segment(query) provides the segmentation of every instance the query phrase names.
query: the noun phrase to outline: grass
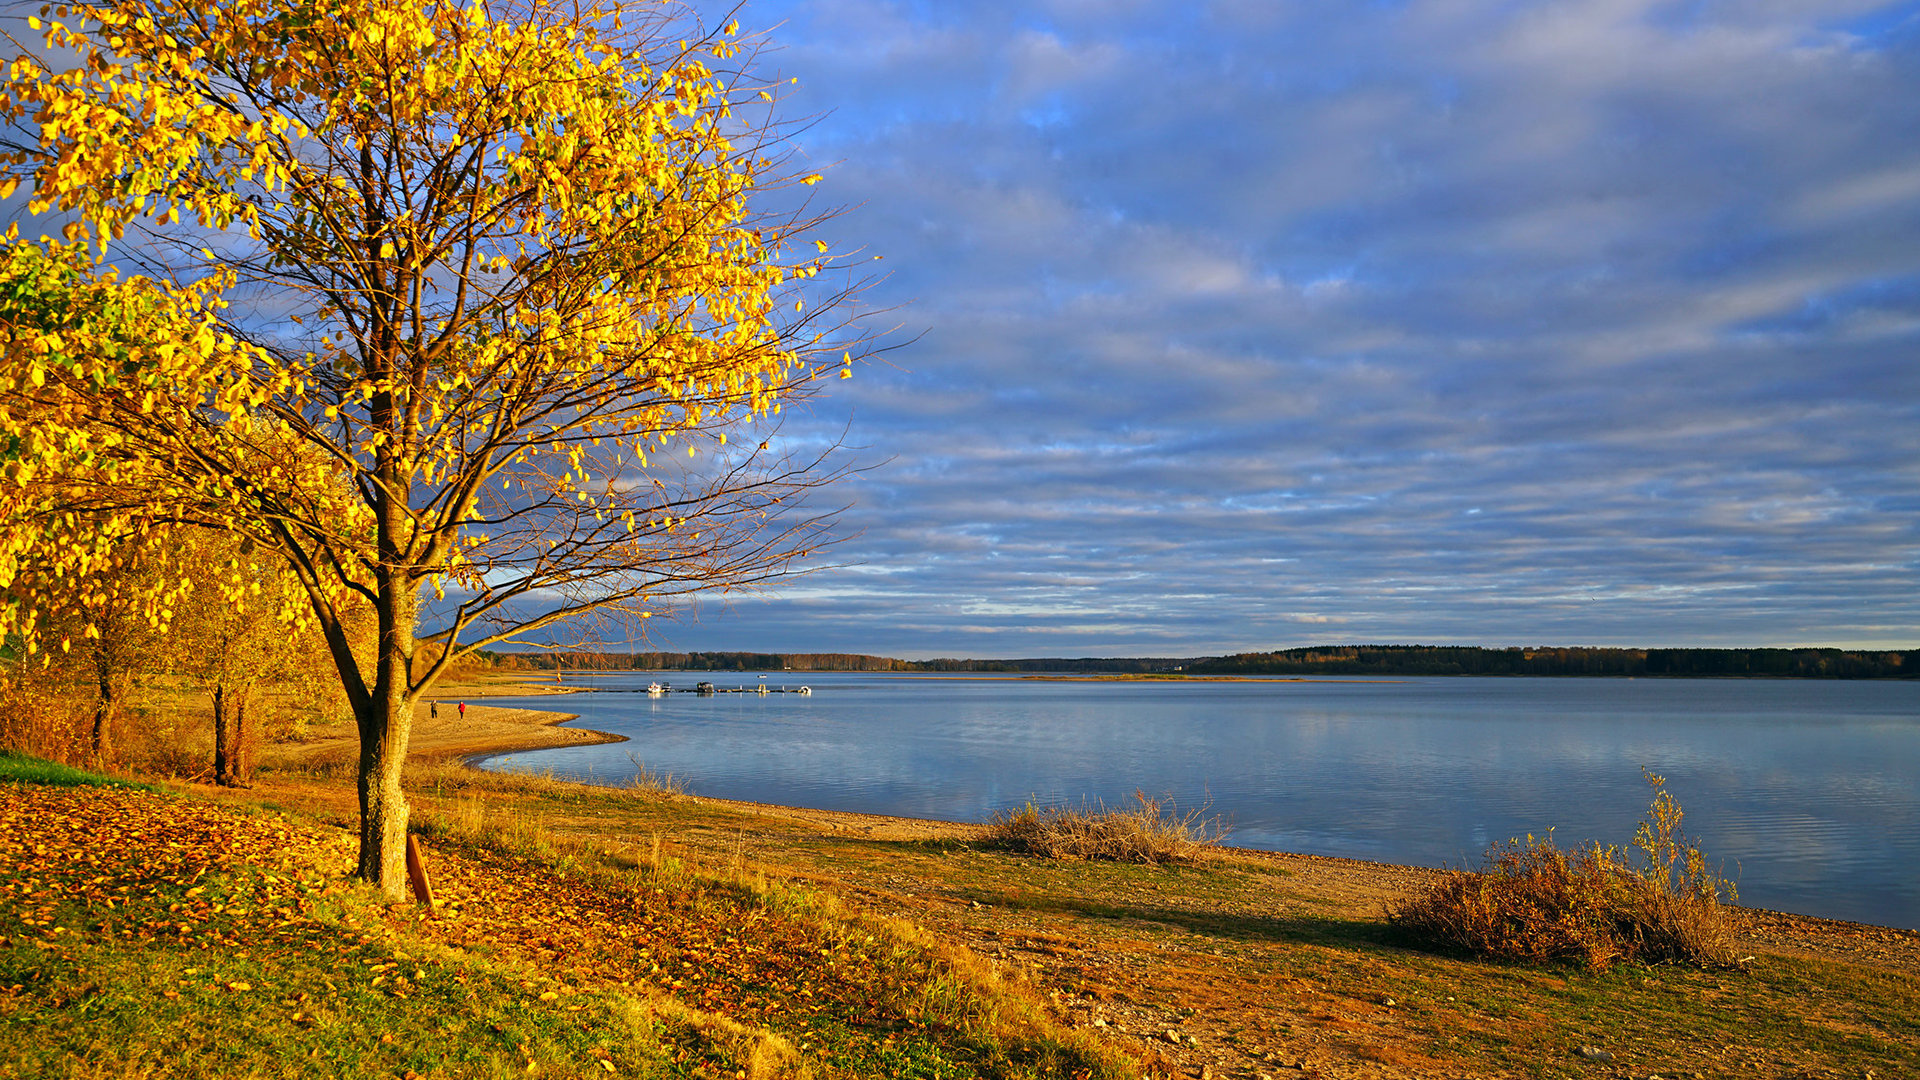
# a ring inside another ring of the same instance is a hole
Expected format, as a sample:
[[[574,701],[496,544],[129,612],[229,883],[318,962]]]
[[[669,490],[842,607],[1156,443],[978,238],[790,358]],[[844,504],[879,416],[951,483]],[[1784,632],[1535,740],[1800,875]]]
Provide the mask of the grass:
[[[381,905],[371,892],[345,879],[352,845],[341,832],[243,802],[230,806],[141,792],[84,797],[65,788],[0,790],[0,1041],[27,1049],[0,1062],[0,1076],[528,1076],[772,1077],[1125,1078],[1138,1074],[1121,1058],[1053,1022],[1026,988],[910,924],[845,909],[837,899],[768,877],[738,858],[714,865],[656,834],[640,847],[548,832],[544,815],[489,804],[474,791],[444,794],[449,778],[427,771],[411,778],[443,789],[417,816],[446,905],[435,911]],[[579,788],[531,777],[503,789],[554,796]]]
[[[150,785],[136,781],[112,777],[0,748],[0,783],[8,783],[63,786],[91,786],[124,787],[150,791],[157,790]]]
[[[635,836],[643,862],[659,835],[668,857],[726,866],[742,855],[774,881],[806,880],[811,894],[851,908],[909,919],[949,947],[964,947],[1013,986],[1030,985],[1055,1014],[1130,1051],[1151,1074],[1192,1076],[1209,1060],[1215,1076],[1285,1075],[1297,1063],[1334,1073],[1358,1065],[1378,1075],[1580,1077],[1612,1073],[1578,1056],[1583,1045],[1607,1050],[1619,1075],[1735,1077],[1804,1075],[1920,1075],[1920,981],[1912,973],[1846,962],[1765,954],[1741,969],[1620,963],[1600,973],[1575,965],[1519,966],[1409,948],[1381,914],[1382,891],[1326,892],[1364,867],[1248,857],[1225,848],[1196,866],[1031,858],[990,842],[945,837],[902,841],[814,828],[694,800],[637,798],[614,789],[531,782],[523,789],[491,792],[500,813],[539,818],[549,833],[577,837]],[[1199,1036],[1200,1047],[1174,1047],[1163,1035],[1170,1028]]]
[[[1509,841],[1490,850],[1482,870],[1449,874],[1423,894],[1393,909],[1390,921],[1415,942],[1500,960],[1540,963],[1575,961],[1601,971],[1620,961],[1692,963],[1714,968],[1736,965],[1737,914],[1721,900],[1733,896],[1733,886],[1707,869],[1704,854],[1679,831],[1683,813],[1657,774],[1646,776],[1655,794],[1648,814],[1629,849],[1595,844],[1570,852],[1558,848],[1550,838]]]
[[[1057,859],[1085,859],[1147,864],[1201,862],[1217,849],[1227,830],[1216,820],[1206,819],[1203,809],[1178,812],[1170,800],[1150,798],[1136,791],[1134,807],[1037,808],[1030,802],[1020,810],[999,812],[991,820],[988,839],[1015,851]]]

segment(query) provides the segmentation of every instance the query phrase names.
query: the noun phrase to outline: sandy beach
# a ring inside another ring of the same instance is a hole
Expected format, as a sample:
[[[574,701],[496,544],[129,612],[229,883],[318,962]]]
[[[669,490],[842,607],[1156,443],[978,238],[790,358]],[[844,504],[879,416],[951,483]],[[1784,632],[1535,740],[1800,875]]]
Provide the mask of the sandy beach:
[[[409,743],[409,761],[432,761],[453,758],[473,758],[506,752],[626,741],[624,736],[581,728],[558,726],[576,718],[574,713],[482,705],[469,699],[477,698],[566,693],[549,687],[461,687],[443,697],[421,703],[416,707]],[[307,766],[333,764],[351,760],[358,752],[358,734],[350,731],[312,741],[280,746],[276,757],[288,764]],[[464,716],[459,706],[466,701]]]

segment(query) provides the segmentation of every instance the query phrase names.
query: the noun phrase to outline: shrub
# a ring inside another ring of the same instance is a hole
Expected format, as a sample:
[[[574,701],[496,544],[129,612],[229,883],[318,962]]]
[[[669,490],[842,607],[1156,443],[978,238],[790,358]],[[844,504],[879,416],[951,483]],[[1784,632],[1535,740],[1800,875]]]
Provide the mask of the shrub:
[[[1134,806],[1123,808],[1038,808],[1030,803],[1019,810],[996,812],[989,825],[988,839],[1018,851],[1057,859],[1097,859],[1144,864],[1202,862],[1225,837],[1227,830],[1217,819],[1207,819],[1203,808],[1179,813],[1170,799],[1152,799],[1136,791]]]
[[[1391,922],[1416,941],[1491,958],[1538,963],[1574,960],[1598,971],[1620,960],[1697,963],[1703,966],[1733,966],[1737,914],[1723,902],[1736,896],[1733,885],[1707,869],[1702,851],[1679,830],[1683,813],[1657,774],[1645,774],[1654,794],[1648,818],[1640,823],[1629,849],[1594,844],[1569,852],[1556,847],[1551,838],[1514,840],[1490,848],[1483,870],[1451,872],[1422,895],[1388,913]]]

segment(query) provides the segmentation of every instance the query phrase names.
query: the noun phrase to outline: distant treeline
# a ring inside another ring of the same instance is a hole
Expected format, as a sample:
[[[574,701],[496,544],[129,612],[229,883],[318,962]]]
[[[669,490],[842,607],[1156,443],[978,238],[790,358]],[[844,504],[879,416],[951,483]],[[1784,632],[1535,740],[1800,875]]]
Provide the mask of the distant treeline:
[[[991,660],[940,659],[916,661],[846,653],[661,652],[624,653],[492,653],[500,668],[529,670],[852,671],[1016,673],[1254,675],[1377,675],[1869,678],[1920,677],[1920,651],[1873,651],[1814,648],[1697,649],[1693,648],[1508,647],[1405,645],[1316,646],[1224,657],[1172,658],[1046,658]]]
[[[1920,651],[1860,651],[1825,648],[1791,648],[1719,649],[1691,648],[1509,647],[1367,645],[1305,648],[1195,660],[1186,665],[1186,672],[1204,674],[1550,676],[1873,678],[1915,677],[1920,674]]]
[[[1022,673],[1049,672],[1135,674],[1176,671],[1193,661],[1175,658],[1043,658],[1000,660],[943,659],[915,661],[860,654],[830,653],[670,652],[612,653],[490,653],[498,666],[506,669],[611,671],[626,670],[767,671],[856,671]]]

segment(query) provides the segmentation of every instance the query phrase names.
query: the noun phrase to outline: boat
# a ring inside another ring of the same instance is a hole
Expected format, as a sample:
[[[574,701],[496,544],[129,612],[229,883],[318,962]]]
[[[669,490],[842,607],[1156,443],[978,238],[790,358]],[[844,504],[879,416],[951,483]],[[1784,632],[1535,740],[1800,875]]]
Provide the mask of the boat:
[[[668,687],[660,682],[654,680],[647,689],[647,692],[650,697],[658,697],[662,696],[668,692]]]
[[[797,693],[804,695],[811,695],[813,691],[810,686],[803,685],[798,689]]]

